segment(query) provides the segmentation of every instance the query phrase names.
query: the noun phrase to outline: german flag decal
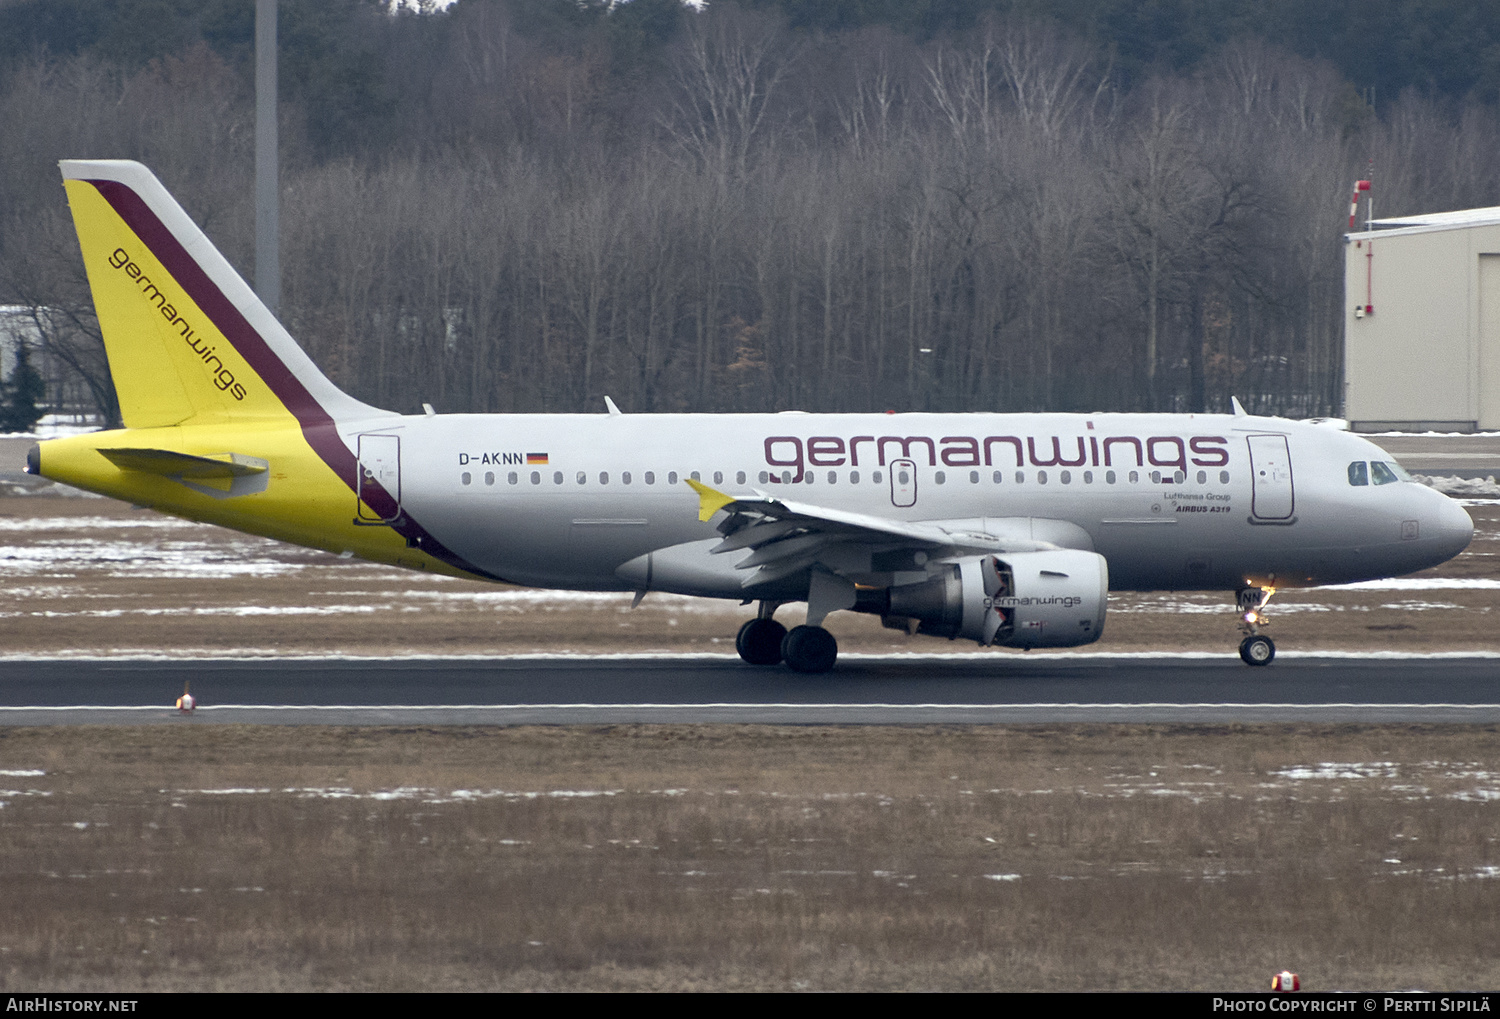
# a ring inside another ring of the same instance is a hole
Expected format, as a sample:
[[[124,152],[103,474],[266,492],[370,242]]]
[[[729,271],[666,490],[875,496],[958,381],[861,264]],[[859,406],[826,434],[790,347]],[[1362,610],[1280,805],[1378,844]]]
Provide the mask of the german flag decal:
[[[528,465],[546,465],[549,461],[549,457],[547,453],[526,453],[526,461]]]

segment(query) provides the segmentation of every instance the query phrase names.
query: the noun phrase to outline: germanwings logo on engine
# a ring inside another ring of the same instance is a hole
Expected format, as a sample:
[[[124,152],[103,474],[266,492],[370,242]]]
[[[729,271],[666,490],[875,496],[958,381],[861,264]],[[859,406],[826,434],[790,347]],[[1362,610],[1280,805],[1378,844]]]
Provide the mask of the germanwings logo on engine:
[[[889,458],[913,460],[924,454],[929,466],[970,467],[1012,466],[1016,467],[1151,466],[1187,470],[1189,466],[1224,467],[1229,463],[1228,439],[1222,436],[1047,436],[1042,438],[1005,435],[932,437],[928,436],[819,436],[803,437],[782,435],[764,439],[765,460],[769,466],[795,469],[794,483],[801,481],[807,467],[884,466]]]

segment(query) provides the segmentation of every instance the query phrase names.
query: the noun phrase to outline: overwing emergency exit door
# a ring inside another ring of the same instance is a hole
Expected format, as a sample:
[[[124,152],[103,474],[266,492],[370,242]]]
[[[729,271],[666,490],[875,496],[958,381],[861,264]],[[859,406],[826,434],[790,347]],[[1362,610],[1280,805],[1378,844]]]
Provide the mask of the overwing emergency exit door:
[[[399,436],[362,433],[358,438],[358,476],[356,485],[358,521],[370,523],[389,523],[400,517],[401,489]]]
[[[916,466],[913,460],[893,460],[889,466],[892,503],[898,507],[910,507],[915,504],[917,497],[917,487]]]

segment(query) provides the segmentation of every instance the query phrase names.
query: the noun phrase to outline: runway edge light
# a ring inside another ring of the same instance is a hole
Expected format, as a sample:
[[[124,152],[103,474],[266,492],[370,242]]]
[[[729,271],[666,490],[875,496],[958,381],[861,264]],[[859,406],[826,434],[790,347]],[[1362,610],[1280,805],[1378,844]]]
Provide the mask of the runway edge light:
[[[1289,971],[1282,971],[1272,978],[1271,989],[1276,992],[1291,992],[1300,991],[1300,980],[1298,975]]]
[[[189,689],[190,681],[185,681],[183,694],[176,700],[176,707],[178,711],[185,714],[192,713],[195,709],[196,702]]]

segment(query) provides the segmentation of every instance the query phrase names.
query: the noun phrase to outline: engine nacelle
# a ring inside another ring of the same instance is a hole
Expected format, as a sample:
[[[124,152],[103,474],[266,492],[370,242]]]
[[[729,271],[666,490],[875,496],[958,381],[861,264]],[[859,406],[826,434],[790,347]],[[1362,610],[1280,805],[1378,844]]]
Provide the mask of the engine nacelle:
[[[919,633],[952,638],[963,637],[982,644],[1021,647],[1069,647],[1092,643],[1102,635],[1107,603],[1108,577],[1106,560],[1096,553],[1067,548],[979,558],[948,565],[924,582],[860,594],[855,610],[880,613],[884,625],[906,630],[915,619]]]

